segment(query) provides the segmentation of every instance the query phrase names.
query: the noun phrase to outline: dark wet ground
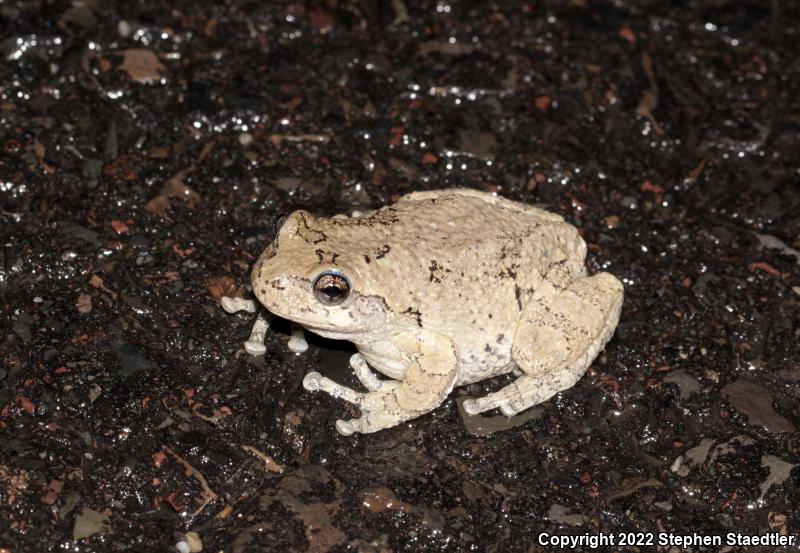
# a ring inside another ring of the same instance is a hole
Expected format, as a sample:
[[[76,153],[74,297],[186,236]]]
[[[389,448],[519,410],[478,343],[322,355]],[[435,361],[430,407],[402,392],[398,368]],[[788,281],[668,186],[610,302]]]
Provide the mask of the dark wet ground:
[[[800,535],[800,270],[800,57],[800,13],[793,2],[516,2],[424,2],[378,1],[175,3],[80,1],[0,1],[0,353],[0,551],[174,551],[175,545],[208,551],[544,551],[538,536],[638,532]],[[276,214],[299,207],[326,214],[380,206],[406,191],[466,185],[547,207],[579,226],[590,248],[590,268],[610,270],[625,282],[626,300],[616,336],[579,384],[489,436],[480,436],[481,421],[461,420],[456,399],[500,386],[499,380],[459,390],[435,413],[375,435],[339,437],[333,420],[354,414],[347,404],[301,389],[302,375],[317,368],[351,385],[346,351],[318,341],[304,357],[286,352],[286,334],[271,335],[267,356],[253,359],[240,350],[251,321],[219,309],[221,294],[244,293],[250,264],[269,241]],[[660,551],[738,551],[740,547],[664,547]]]

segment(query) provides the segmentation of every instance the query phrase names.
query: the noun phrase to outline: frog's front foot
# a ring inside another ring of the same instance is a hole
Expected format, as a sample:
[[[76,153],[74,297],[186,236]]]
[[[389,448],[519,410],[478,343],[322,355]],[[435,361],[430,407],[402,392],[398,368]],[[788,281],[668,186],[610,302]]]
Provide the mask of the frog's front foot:
[[[266,354],[266,348],[265,344],[266,336],[272,318],[269,314],[265,316],[262,311],[259,311],[259,305],[256,301],[235,297],[223,296],[220,300],[221,307],[228,313],[233,314],[242,311],[258,314],[252,328],[249,338],[244,344],[244,348],[247,353],[254,356],[260,356]]]
[[[306,390],[312,391],[321,390],[332,396],[357,405],[361,411],[361,418],[336,421],[336,428],[342,435],[349,435],[355,432],[369,433],[397,425],[428,412],[442,403],[454,386],[458,373],[458,357],[455,344],[447,338],[435,333],[423,330],[396,337],[412,359],[406,368],[402,380],[380,380],[372,373],[363,357],[357,354],[351,357],[350,363],[359,379],[370,391],[362,393],[336,383],[316,372],[308,373],[302,382]]]
[[[368,398],[376,392],[362,393],[337,383],[315,371],[307,373],[303,380],[303,385],[306,390],[311,391],[323,391],[334,397],[338,398],[357,405],[363,408],[368,402]]]
[[[257,301],[235,297],[223,296],[220,300],[220,304],[225,311],[232,314],[242,311],[250,313],[257,313],[249,338],[244,344],[244,348],[247,353],[254,356],[260,356],[266,354],[266,335],[275,316],[263,309],[259,309]],[[302,327],[292,323],[292,333],[288,345],[289,350],[295,353],[303,353],[309,348]]]

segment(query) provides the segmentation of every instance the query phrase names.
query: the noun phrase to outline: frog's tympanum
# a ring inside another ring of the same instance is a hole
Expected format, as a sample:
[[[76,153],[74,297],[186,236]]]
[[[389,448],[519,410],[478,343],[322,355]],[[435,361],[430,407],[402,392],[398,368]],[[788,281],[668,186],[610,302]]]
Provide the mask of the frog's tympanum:
[[[362,413],[358,419],[336,421],[337,430],[343,434],[374,432],[420,416],[440,406],[453,388],[507,373],[518,375],[514,381],[497,391],[462,403],[469,415],[497,408],[508,417],[539,403],[575,384],[610,338],[618,321],[624,291],[619,280],[605,271],[588,277],[585,266],[586,247],[577,230],[560,216],[538,208],[474,190],[452,189],[407,194],[394,204],[353,217],[316,218],[304,210],[291,213],[252,269],[252,284],[256,297],[269,311],[326,338],[352,341],[359,353],[352,356],[351,367],[368,392],[360,392],[343,386],[313,371],[302,381],[307,390],[321,390],[358,406]],[[388,378],[379,378],[371,368]]]

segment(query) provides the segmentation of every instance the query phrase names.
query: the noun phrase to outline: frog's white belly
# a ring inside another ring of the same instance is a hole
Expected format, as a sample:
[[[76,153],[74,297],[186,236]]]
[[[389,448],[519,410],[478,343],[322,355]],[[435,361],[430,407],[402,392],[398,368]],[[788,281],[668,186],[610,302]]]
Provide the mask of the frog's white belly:
[[[461,386],[510,372],[515,366],[511,357],[511,344],[503,345],[495,345],[491,347],[483,346],[483,349],[469,348],[464,349],[461,354],[459,374],[456,385]]]
[[[510,372],[515,366],[511,357],[511,345],[510,340],[508,344],[483,345],[482,349],[467,347],[459,348],[460,358],[459,374],[455,385],[459,386],[468,384]],[[357,344],[357,349],[373,369],[390,378],[398,380],[402,379],[411,360],[389,341]]]

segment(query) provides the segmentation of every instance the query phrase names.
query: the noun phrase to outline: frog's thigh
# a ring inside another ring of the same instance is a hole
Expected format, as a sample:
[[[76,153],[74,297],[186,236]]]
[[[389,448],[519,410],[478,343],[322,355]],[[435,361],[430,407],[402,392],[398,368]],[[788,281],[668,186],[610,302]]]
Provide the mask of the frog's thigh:
[[[463,408],[473,414],[499,407],[505,415],[510,415],[547,400],[554,394],[575,384],[610,338],[618,320],[623,296],[622,284],[609,273],[600,273],[593,276],[576,279],[558,295],[546,302],[533,300],[526,308],[515,335],[511,357],[524,374],[508,386],[485,397],[466,401]]]
[[[619,318],[623,295],[623,288],[619,280],[607,273],[600,273],[593,276],[578,278],[558,294],[544,302],[534,300],[525,308],[512,345],[512,358],[522,371],[534,377],[542,376],[571,366],[591,352],[582,373],[611,336]]]

